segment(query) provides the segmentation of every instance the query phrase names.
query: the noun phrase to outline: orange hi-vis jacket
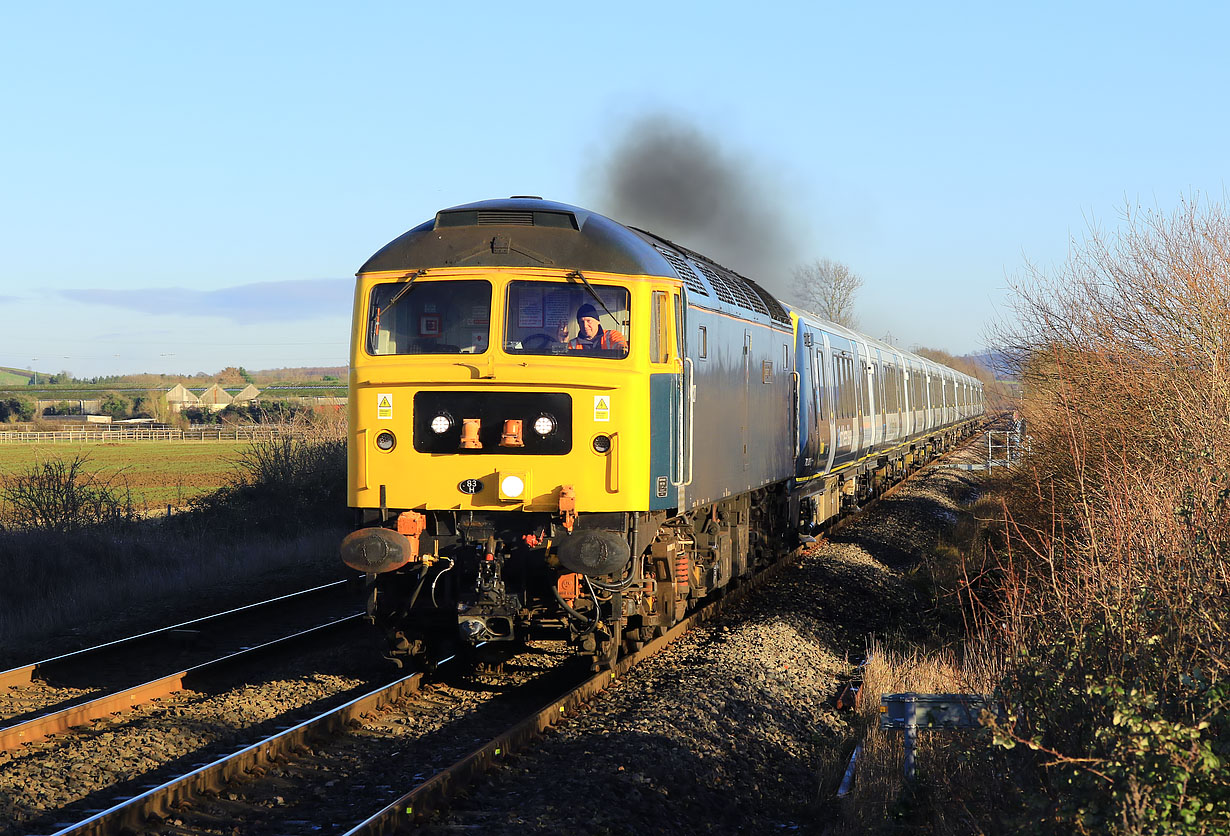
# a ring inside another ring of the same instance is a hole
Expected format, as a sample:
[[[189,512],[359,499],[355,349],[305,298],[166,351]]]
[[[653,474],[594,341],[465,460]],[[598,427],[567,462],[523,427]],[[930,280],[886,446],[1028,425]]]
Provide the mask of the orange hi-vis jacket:
[[[611,349],[618,348],[626,351],[628,347],[626,340],[619,331],[604,329],[598,336],[596,342],[593,347],[600,349]],[[583,350],[587,347],[579,337],[570,341],[568,345],[570,350]]]

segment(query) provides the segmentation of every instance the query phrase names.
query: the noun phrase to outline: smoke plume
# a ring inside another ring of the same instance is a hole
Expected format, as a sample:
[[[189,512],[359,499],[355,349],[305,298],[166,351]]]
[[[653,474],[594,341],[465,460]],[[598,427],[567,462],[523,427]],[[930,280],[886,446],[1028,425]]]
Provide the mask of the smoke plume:
[[[759,172],[763,166],[755,160],[730,154],[698,129],[668,117],[648,117],[631,124],[600,172],[601,195],[598,210],[618,221],[650,231],[700,253],[760,283],[775,294],[785,291],[797,254],[790,214],[771,175]]]

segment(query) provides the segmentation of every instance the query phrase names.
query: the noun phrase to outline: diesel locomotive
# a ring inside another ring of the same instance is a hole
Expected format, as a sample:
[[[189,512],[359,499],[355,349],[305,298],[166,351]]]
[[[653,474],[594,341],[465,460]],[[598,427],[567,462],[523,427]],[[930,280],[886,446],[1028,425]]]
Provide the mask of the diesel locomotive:
[[[368,614],[387,639],[386,655],[397,663],[473,647],[514,647],[526,638],[565,636],[598,667],[666,630],[699,601],[772,561],[795,544],[799,535],[843,512],[957,440],[983,412],[979,381],[781,303],[757,283],[662,237],[576,207],[528,196],[448,208],[384,246],[359,269],[355,294],[349,389],[348,494],[357,527],[340,545],[344,563],[369,577]]]

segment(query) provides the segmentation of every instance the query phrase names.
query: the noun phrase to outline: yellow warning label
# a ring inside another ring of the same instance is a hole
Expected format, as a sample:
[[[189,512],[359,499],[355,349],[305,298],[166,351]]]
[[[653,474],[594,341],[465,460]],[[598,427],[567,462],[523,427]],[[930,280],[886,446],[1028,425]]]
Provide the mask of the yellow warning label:
[[[377,416],[378,420],[393,419],[392,393],[382,393],[377,395]]]
[[[593,420],[596,422],[609,422],[611,413],[609,396],[598,395],[594,397],[594,415]]]

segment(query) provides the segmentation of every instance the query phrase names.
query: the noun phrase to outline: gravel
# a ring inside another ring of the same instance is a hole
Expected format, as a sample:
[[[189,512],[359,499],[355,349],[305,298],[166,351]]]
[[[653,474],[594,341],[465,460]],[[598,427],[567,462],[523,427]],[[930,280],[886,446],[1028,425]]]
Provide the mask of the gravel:
[[[718,623],[699,628],[636,669],[594,701],[591,710],[554,729],[532,750],[508,759],[448,811],[428,822],[421,832],[435,835],[455,832],[575,834],[823,832],[828,801],[834,793],[854,732],[847,718],[833,707],[839,680],[860,657],[869,634],[920,632],[924,607],[906,573],[956,521],[960,505],[977,495],[977,478],[966,472],[931,465],[914,481],[801,554],[799,561]]]

